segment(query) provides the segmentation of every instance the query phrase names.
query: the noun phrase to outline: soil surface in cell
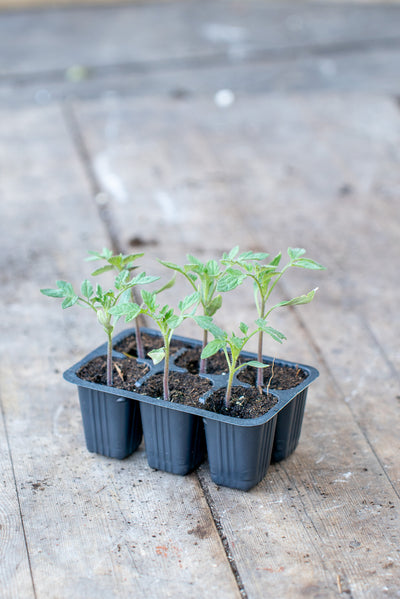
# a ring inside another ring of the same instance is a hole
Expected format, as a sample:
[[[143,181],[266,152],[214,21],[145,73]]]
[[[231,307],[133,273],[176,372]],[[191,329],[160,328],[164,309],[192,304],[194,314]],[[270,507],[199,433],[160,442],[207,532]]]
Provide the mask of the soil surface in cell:
[[[133,334],[128,336],[114,346],[114,350],[133,357],[137,357],[137,349],[136,336]],[[141,337],[144,350],[144,357],[148,358],[148,352],[154,349],[158,349],[163,347],[163,338],[159,335],[153,335],[146,333],[142,333]],[[170,348],[172,354],[182,347],[187,347],[186,343],[172,338]]]
[[[307,377],[307,373],[300,368],[264,362],[269,365],[263,369],[263,386],[272,389],[276,389],[283,390],[292,388],[298,385]],[[186,368],[190,373],[197,374],[199,370],[201,348],[191,348],[178,357],[175,363],[178,367]],[[228,370],[225,355],[221,351],[206,360],[206,374],[227,374]],[[257,369],[253,367],[244,367],[238,374],[237,378],[242,382],[252,385],[256,384]]]
[[[138,363],[136,360],[131,359],[113,358],[113,386],[122,389],[130,391],[138,391],[134,384],[150,370],[147,365]],[[105,356],[100,356],[95,358],[85,365],[77,372],[77,376],[87,381],[103,385],[107,385],[107,361]]]
[[[239,418],[255,418],[264,414],[277,402],[276,397],[259,392],[257,388],[233,387],[231,400],[227,408],[224,403],[225,389],[218,389],[206,398],[201,398],[211,387],[211,383],[207,379],[188,373],[170,372],[169,379],[170,401],[198,408],[216,413]],[[161,372],[146,381],[140,389],[140,393],[144,393],[148,395],[162,399],[163,391],[163,377]]]

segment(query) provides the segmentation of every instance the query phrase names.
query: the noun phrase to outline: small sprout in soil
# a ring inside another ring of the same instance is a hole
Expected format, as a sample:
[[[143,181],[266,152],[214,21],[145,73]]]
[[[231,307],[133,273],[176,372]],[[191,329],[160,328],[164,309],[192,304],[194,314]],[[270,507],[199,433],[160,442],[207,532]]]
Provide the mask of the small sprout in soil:
[[[245,323],[241,322],[239,328],[242,334],[241,336],[236,335],[233,331],[230,336],[226,331],[218,327],[212,322],[208,329],[214,335],[215,339],[208,343],[202,352],[202,357],[208,358],[221,350],[225,353],[228,369],[228,380],[224,400],[225,406],[228,410],[231,402],[232,387],[234,375],[245,366],[252,366],[260,369],[268,367],[260,361],[252,360],[238,365],[239,358],[240,354],[249,340],[255,335],[260,332],[260,323],[256,323],[256,328],[250,333],[249,328]],[[281,333],[278,339],[281,343],[284,337]]]
[[[118,315],[114,315],[113,310],[124,296],[130,293],[131,288],[140,282],[143,282],[144,272],[133,279],[129,280],[129,274],[126,270],[126,274],[118,274],[114,282],[114,288],[106,291],[98,284],[94,287],[90,281],[86,280],[81,284],[80,295],[75,292],[71,283],[61,280],[56,282],[58,288],[54,289],[40,289],[41,293],[49,297],[59,298],[63,298],[62,308],[65,309],[75,305],[86,307],[91,309],[96,313],[98,322],[101,324],[107,336],[107,385],[111,387],[113,383],[112,364],[112,340],[114,329],[119,317]]]
[[[232,289],[242,283],[244,279],[249,278],[253,280],[255,302],[258,315],[256,323],[259,327],[258,347],[257,360],[262,363],[263,345],[263,337],[265,332],[277,341],[282,342],[283,334],[267,325],[266,320],[273,310],[279,307],[286,306],[304,304],[311,302],[316,292],[317,288],[304,295],[299,296],[287,301],[280,302],[268,309],[267,304],[271,294],[280,279],[290,267],[297,267],[316,270],[322,270],[326,268],[311,259],[304,258],[305,250],[301,248],[288,248],[287,252],[290,260],[283,268],[279,269],[282,254],[280,253],[266,264],[260,264],[259,261],[267,258],[269,254],[255,254],[248,252],[238,255],[238,248],[234,248],[229,254],[224,254],[222,262],[226,267],[226,273],[219,283],[219,290]],[[261,388],[263,384],[263,373],[260,369],[257,374],[257,386]]]
[[[161,333],[164,344],[162,348],[151,350],[148,354],[156,365],[164,359],[163,391],[163,396],[164,400],[169,401],[170,397],[168,381],[169,371],[170,345],[173,333],[182,323],[186,319],[193,316],[197,308],[199,300],[199,295],[198,291],[186,297],[178,303],[179,314],[174,314],[174,309],[165,304],[161,307],[156,301],[157,296],[157,292],[150,292],[145,290],[141,290],[142,299],[143,301],[141,306],[134,303],[124,303],[116,307],[115,312],[120,316],[125,316],[126,321],[133,320],[131,319],[141,313],[150,317],[158,327]]]
[[[197,258],[188,253],[187,258],[188,263],[182,266],[173,263],[160,260],[161,264],[170,269],[183,275],[194,289],[199,295],[199,303],[202,307],[203,317],[211,317],[221,308],[222,302],[222,296],[216,293],[219,280],[223,277],[225,271],[216,260],[211,259],[203,263]],[[206,373],[206,360],[201,358],[199,370],[200,375]],[[208,342],[208,330],[203,328],[203,340],[202,349],[204,349]]]
[[[94,277],[110,271],[117,271],[119,277],[128,280],[131,273],[139,267],[135,263],[136,260],[144,256],[144,253],[139,253],[126,255],[120,254],[113,254],[111,250],[104,248],[102,252],[89,251],[90,256],[86,259],[87,261],[102,260],[106,261],[106,265],[97,269],[91,273]],[[142,272],[140,276],[135,278],[135,285],[132,286],[127,298],[122,299],[126,301],[135,300],[135,286],[141,284],[150,284],[160,279],[156,276],[148,276]],[[136,339],[137,355],[140,359],[145,357],[140,329],[139,317],[134,318],[136,334]]]

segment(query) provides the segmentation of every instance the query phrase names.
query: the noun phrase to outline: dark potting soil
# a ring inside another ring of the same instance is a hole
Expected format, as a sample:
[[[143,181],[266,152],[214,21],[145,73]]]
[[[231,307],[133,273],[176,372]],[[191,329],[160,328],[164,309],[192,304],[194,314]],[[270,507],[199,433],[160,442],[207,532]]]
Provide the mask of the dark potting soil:
[[[269,363],[267,368],[263,368],[264,386],[270,389],[284,390],[292,388],[300,384],[308,376],[306,372],[300,368],[296,367],[285,366]],[[244,367],[237,375],[238,380],[252,385],[256,385],[257,369],[250,367]]]
[[[169,379],[169,385],[171,401],[221,414],[239,418],[255,418],[264,414],[277,402],[277,398],[271,395],[260,394],[257,388],[234,387],[232,391],[232,399],[229,408],[224,406],[225,389],[216,390],[203,404],[198,399],[210,388],[211,384],[208,380],[189,373],[170,372]],[[144,393],[153,397],[162,398],[163,393],[162,382],[162,373],[158,373],[146,381],[140,389],[140,393]]]
[[[189,373],[182,373],[171,371],[169,374],[169,383],[170,401],[181,404],[190,405],[198,407],[198,398],[208,391],[212,385],[211,381]],[[163,397],[163,373],[157,373],[146,381],[138,390],[139,393],[162,399]]]
[[[118,359],[113,358],[113,385],[114,387],[130,391],[138,391],[134,384],[149,371],[148,365],[137,363],[137,361],[132,359]],[[87,381],[103,385],[107,385],[107,380],[106,369],[107,361],[105,356],[99,356],[90,361],[77,372],[77,376]]]
[[[307,373],[303,370],[299,368],[274,364],[270,363],[263,373],[264,377],[264,387],[275,389],[283,390],[295,387],[303,381],[307,377]],[[201,348],[193,348],[186,351],[176,360],[175,364],[180,367],[185,368],[191,373],[196,374],[199,372]],[[219,352],[207,360],[207,365],[206,372],[209,374],[222,374],[228,372],[225,355],[221,352]],[[241,381],[256,386],[257,369],[253,367],[246,367],[239,371],[237,378]],[[273,376],[271,380],[271,372]]]
[[[175,360],[175,364],[180,367],[187,369],[191,374],[198,374],[200,365],[200,360],[201,348],[190,348]],[[206,361],[207,368],[206,371],[209,374],[222,374],[228,372],[226,359],[223,352],[218,352]]]
[[[115,350],[133,357],[137,357],[137,351],[136,336],[133,334],[127,337],[114,346]],[[159,335],[151,335],[146,333],[142,333],[142,341],[145,353],[145,357],[148,357],[147,353],[153,349],[160,349],[163,345],[163,338]],[[183,347],[187,347],[184,342],[172,339],[170,348],[172,353]]]
[[[233,387],[231,404],[227,410],[224,404],[225,389],[220,389],[211,394],[205,403],[200,403],[198,399],[211,389],[212,384],[209,380],[190,373],[183,373],[170,371],[169,378],[170,401],[199,408],[217,413],[240,418],[253,418],[263,415],[276,403],[277,399],[273,395],[260,394],[257,388]],[[152,397],[163,398],[163,373],[158,373],[148,379],[139,389],[134,384],[150,370],[147,365],[138,363],[135,359],[123,359],[113,358],[113,387],[148,395]],[[82,379],[106,386],[106,356],[99,356],[92,360],[78,371],[77,375]]]
[[[277,402],[277,398],[270,394],[262,393],[260,394],[257,388],[250,388],[238,386],[232,388],[232,395],[229,407],[227,409],[224,402],[225,394],[225,389],[221,388],[217,390],[207,398],[203,408],[219,414],[245,419],[250,418],[255,418],[263,415],[271,409]]]

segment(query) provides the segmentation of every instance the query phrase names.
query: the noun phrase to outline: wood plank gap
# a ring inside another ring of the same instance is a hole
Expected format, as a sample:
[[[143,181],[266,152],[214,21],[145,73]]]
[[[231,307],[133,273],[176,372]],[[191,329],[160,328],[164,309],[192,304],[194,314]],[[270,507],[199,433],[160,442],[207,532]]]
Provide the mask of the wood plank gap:
[[[7,447],[10,463],[12,475],[14,483],[18,507],[23,535],[29,569],[30,576],[32,585],[32,589],[34,598],[37,599],[37,595],[35,586],[30,555],[28,545],[23,515],[22,512],[20,498],[14,466],[10,444],[4,408],[2,400],[0,395],[0,409],[4,428]]]
[[[116,222],[112,215],[108,199],[108,194],[103,188],[95,172],[88,147],[81,130],[71,101],[68,100],[61,104],[62,113],[64,118],[74,146],[81,162],[92,193],[93,199],[96,205],[99,216],[104,226],[109,237],[112,249],[116,253],[125,253],[118,234]],[[144,315],[139,315],[139,326],[151,326],[148,320]],[[137,303],[141,302],[140,298],[136,289],[132,289],[134,298]]]
[[[239,63],[242,65],[263,62],[276,63],[285,62],[289,60],[298,61],[299,58],[306,58],[312,56],[329,56],[337,54],[351,54],[374,50],[386,49],[393,50],[400,47],[400,37],[395,36],[382,39],[374,38],[362,40],[335,43],[306,45],[302,44],[288,47],[249,49],[245,57],[235,59],[227,52],[214,52],[203,55],[184,56],[175,58],[156,58],[148,60],[123,62],[106,65],[84,65],[88,70],[91,79],[101,79],[110,75],[162,73],[172,70],[184,70],[197,68],[204,69],[223,67],[227,68],[235,66]],[[36,84],[40,81],[50,83],[65,81],[65,68],[24,73],[12,72],[0,74],[0,82],[22,85]]]
[[[113,251],[117,253],[121,253],[121,247],[117,233],[115,223],[111,215],[107,197],[107,193],[103,190],[94,170],[87,145],[79,126],[71,101],[68,100],[61,104],[61,109],[75,149],[78,155],[90,187],[98,212],[100,218],[108,234]]]
[[[384,348],[379,341],[374,332],[371,328],[368,322],[364,316],[361,315],[359,316],[361,324],[365,329],[368,333],[381,354],[382,357],[389,369],[393,376],[400,382],[400,375],[398,371],[386,352]]]
[[[204,480],[201,472],[197,469],[196,474],[206,502],[218,533],[229,564],[237,584],[240,595],[244,599],[249,599],[248,595],[246,591],[235,560],[230,547],[228,539],[224,532],[223,526],[218,515],[218,512],[210,493],[207,484]]]
[[[308,329],[303,319],[297,310],[292,306],[288,307],[292,311],[299,326],[303,331],[311,347],[318,357],[318,359],[323,366],[334,387],[340,395],[341,400],[344,402],[352,416],[355,423],[369,446],[383,473],[398,498],[400,499],[400,494],[388,474],[381,460],[377,454],[374,447],[370,441],[366,432],[359,422],[349,403],[345,401],[345,395],[328,364],[318,344],[314,339],[311,333]],[[284,288],[284,285],[280,282],[281,287],[285,292],[285,296],[289,297]]]

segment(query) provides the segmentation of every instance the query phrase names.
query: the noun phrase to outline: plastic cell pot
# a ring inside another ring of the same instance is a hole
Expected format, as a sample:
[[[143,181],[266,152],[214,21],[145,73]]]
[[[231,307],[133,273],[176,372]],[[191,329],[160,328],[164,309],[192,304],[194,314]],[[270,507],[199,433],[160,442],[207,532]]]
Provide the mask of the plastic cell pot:
[[[140,386],[147,378],[161,371],[162,365],[153,366],[150,360],[138,360],[149,365],[149,372],[137,383],[138,387],[130,391],[84,381],[76,375],[82,366],[99,355],[105,355],[106,343],[64,373],[65,379],[78,386],[87,449],[110,457],[123,458],[131,454],[140,444],[143,430],[148,463],[151,467],[176,474],[186,474],[195,468],[208,456],[211,478],[216,484],[245,490],[252,488],[265,476],[270,462],[285,459],[293,452],[299,442],[308,387],[318,375],[318,371],[311,366],[275,359],[276,364],[302,368],[308,376],[298,385],[288,390],[269,390],[277,399],[277,403],[265,414],[257,418],[243,419],[221,415],[199,408],[166,401],[138,393]],[[213,387],[204,396],[223,386],[226,378],[219,375],[205,375],[212,383]],[[199,341],[175,336],[187,348],[202,346]],[[114,345],[130,334],[134,334],[134,330],[128,330],[115,337]],[[255,355],[247,352],[242,355],[246,359],[255,359]],[[173,365],[174,356],[171,360],[171,370],[183,370]],[[143,329],[157,336],[153,330]],[[264,357],[264,361],[273,361],[268,357]],[[235,384],[245,385],[237,380]],[[124,355],[115,353],[119,358]],[[176,356],[185,350],[179,350]]]

